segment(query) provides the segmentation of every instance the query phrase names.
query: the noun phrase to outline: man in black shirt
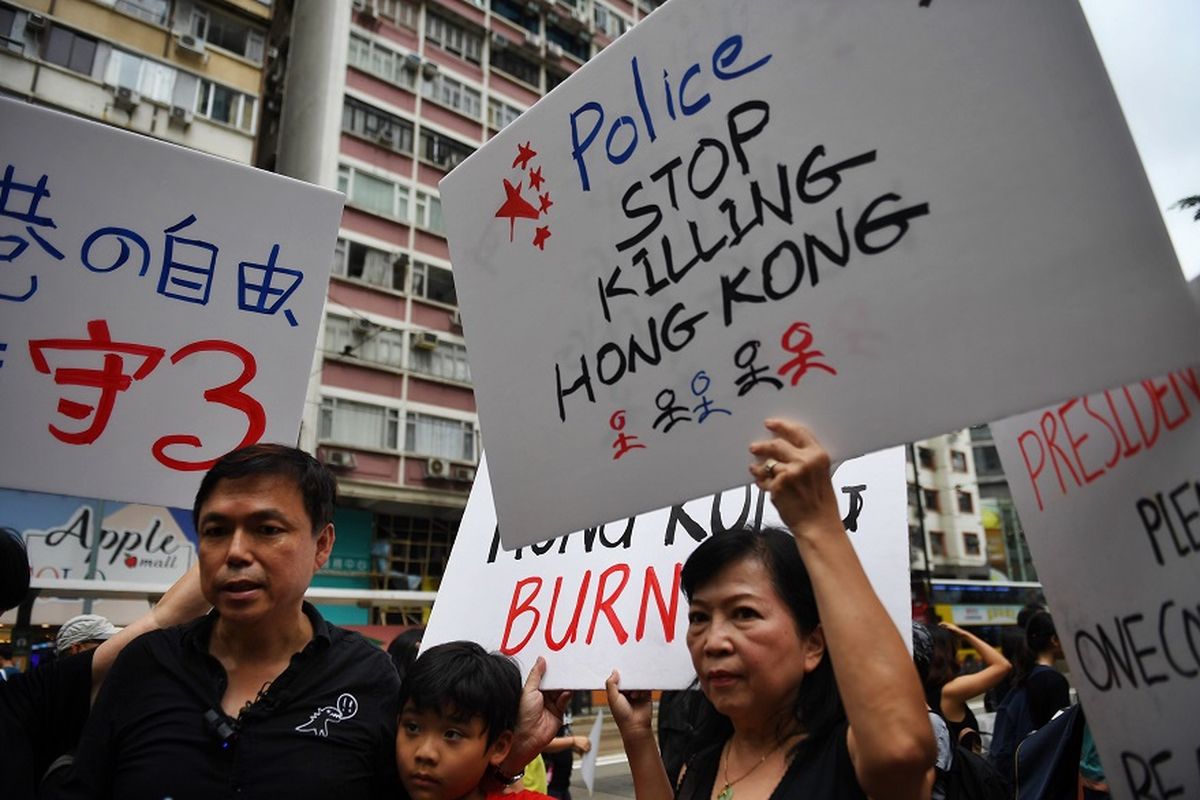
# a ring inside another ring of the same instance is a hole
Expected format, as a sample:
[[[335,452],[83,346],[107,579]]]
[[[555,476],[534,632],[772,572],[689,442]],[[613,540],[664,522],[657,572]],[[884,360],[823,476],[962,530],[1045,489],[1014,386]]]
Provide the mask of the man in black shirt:
[[[328,625],[302,598],[314,573],[327,561],[334,539],[332,516],[336,482],[325,468],[308,455],[291,447],[259,444],[226,455],[204,476],[194,504],[201,588],[214,609],[209,616],[184,626],[146,635],[127,647],[115,664],[88,723],[64,797],[185,798],[337,797],[341,800],[398,796],[394,751],[399,680],[386,654],[359,636]]]

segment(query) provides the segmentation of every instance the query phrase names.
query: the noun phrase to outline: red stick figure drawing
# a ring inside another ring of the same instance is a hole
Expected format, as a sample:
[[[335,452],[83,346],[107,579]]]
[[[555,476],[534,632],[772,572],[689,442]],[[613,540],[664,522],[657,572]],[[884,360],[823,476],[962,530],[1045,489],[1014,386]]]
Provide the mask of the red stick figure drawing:
[[[619,409],[610,416],[609,424],[611,429],[619,433],[617,438],[611,446],[618,450],[613,456],[613,460],[617,460],[631,450],[636,449],[646,449],[646,444],[634,443],[639,437],[622,432],[626,425],[625,409]]]
[[[818,369],[836,376],[837,370],[830,366],[816,360],[825,356],[821,350],[808,350],[814,341],[809,323],[799,321],[792,324],[783,335],[780,346],[786,351],[796,354],[796,358],[792,359],[779,368],[778,373],[787,378],[787,373],[794,369],[794,373],[791,377],[791,385],[796,386],[800,380],[809,370]]]

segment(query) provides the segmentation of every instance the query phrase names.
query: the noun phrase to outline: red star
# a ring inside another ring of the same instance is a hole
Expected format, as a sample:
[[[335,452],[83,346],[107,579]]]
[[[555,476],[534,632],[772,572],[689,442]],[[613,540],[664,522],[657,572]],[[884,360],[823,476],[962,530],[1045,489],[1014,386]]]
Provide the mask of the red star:
[[[549,209],[554,203],[550,200],[550,194],[548,191],[547,193],[539,195],[540,204],[539,205],[539,212],[543,214],[547,213]]]
[[[537,227],[533,241],[533,245],[544,251],[544,246],[546,239],[550,238],[551,234],[548,226]]]
[[[530,146],[531,142],[527,141],[524,145],[518,145],[518,154],[512,163],[512,167],[516,167],[519,165],[522,170],[526,169],[529,161],[537,155],[536,151],[532,150]]]
[[[514,187],[507,179],[503,179],[504,188],[506,195],[505,201],[495,213],[496,218],[510,218],[510,242],[513,241],[515,221],[518,217],[522,218],[537,219],[539,215],[538,209],[528,202],[521,194],[521,182]]]
[[[539,189],[544,181],[541,172],[541,168],[540,166],[529,171],[529,176],[530,188],[535,191]]]

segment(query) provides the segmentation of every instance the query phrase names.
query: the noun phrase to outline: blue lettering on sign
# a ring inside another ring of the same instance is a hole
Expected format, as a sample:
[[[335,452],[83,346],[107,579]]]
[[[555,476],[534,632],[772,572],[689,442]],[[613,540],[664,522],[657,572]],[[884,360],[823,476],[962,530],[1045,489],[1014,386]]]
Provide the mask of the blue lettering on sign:
[[[572,157],[578,169],[581,189],[586,192],[591,190],[591,181],[585,156],[605,127],[606,114],[602,103],[589,99],[569,114]],[[704,71],[697,61],[686,68],[677,90],[673,88],[667,70],[663,70],[663,85],[667,116],[673,121],[677,119],[676,106],[684,116],[696,115],[711,103],[711,94],[697,89],[689,92],[689,85]],[[736,34],[726,38],[714,49],[711,59],[711,73],[720,81],[731,81],[757,70],[769,62],[773,55],[767,54],[746,65],[737,66],[743,49],[743,37]],[[605,158],[610,164],[619,165],[631,158],[639,145],[639,125],[632,114],[620,114],[609,126],[604,141]],[[652,142],[657,139],[654,118],[647,100],[638,60],[635,56],[630,63],[634,94],[646,137]]]

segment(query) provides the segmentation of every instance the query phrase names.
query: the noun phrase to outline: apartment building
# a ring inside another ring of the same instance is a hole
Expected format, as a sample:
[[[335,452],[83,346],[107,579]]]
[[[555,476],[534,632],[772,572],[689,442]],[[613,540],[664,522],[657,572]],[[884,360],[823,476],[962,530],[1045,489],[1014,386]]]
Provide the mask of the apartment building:
[[[0,0],[0,93],[245,163],[253,162],[261,100],[267,33],[272,10],[270,0]]]
[[[472,387],[470,366],[456,294],[437,185],[441,178],[594,55],[662,3],[639,0],[356,0],[342,4],[278,3],[269,45],[287,62],[282,81],[268,80],[267,111],[260,165],[343,191],[347,196],[301,443],[338,473],[341,496],[339,530],[371,531],[373,588],[436,590],[445,567],[483,447]],[[413,608],[383,611],[379,622],[410,622]]]
[[[963,430],[914,443],[908,447],[907,472],[911,562],[915,579],[920,575],[948,578],[985,579],[989,577],[988,541],[985,535],[970,432]]]

